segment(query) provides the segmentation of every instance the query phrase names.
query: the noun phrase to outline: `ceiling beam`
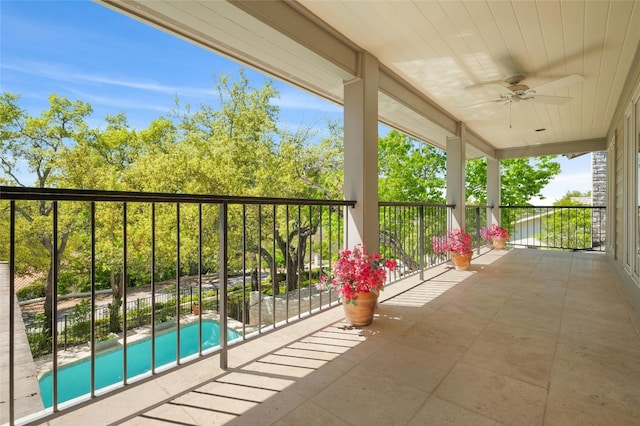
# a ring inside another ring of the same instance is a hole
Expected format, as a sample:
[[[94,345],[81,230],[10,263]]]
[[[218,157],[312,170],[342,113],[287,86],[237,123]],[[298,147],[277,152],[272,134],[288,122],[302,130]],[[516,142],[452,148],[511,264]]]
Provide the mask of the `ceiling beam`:
[[[300,45],[305,47],[334,66],[329,70],[347,81],[359,76],[360,72],[359,66],[361,49],[356,46],[326,24],[315,17],[295,2],[288,2],[280,0],[266,1],[229,0],[229,3],[274,29]],[[327,67],[327,64],[318,63],[317,65]]]
[[[456,137],[458,130],[459,122],[456,118],[427,97],[423,95],[416,89],[412,87],[393,72],[380,64],[379,83],[379,90],[398,102],[441,127],[450,133],[452,137]]]
[[[497,159],[497,150],[483,138],[471,129],[467,127],[466,132],[466,137],[465,142],[476,148],[488,157],[495,159]]]
[[[607,151],[607,145],[606,138],[589,139],[561,142],[550,144],[538,145],[510,148],[501,149],[496,152],[497,159],[503,159],[527,157],[533,157],[547,155],[558,155],[599,151]]]

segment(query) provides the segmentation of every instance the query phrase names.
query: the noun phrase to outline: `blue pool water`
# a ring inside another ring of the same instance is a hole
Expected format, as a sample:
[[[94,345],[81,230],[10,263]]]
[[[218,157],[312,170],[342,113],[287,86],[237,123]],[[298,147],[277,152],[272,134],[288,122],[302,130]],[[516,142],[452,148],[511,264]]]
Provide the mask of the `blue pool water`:
[[[58,371],[58,404],[89,393],[90,389],[90,357],[75,363],[62,367]],[[98,354],[95,358],[95,389],[122,382],[123,378],[123,358],[122,347],[110,351]],[[127,350],[127,377],[130,378],[151,370],[151,337],[128,345]],[[176,361],[176,329],[156,335],[156,367]],[[199,323],[194,323],[180,328],[180,356],[184,357],[198,353],[198,337]],[[203,350],[219,345],[219,323],[212,321],[202,321]],[[42,398],[45,408],[52,407],[52,375],[49,371],[40,379],[39,384]],[[229,340],[237,339],[241,335],[234,330],[228,329],[227,335]]]

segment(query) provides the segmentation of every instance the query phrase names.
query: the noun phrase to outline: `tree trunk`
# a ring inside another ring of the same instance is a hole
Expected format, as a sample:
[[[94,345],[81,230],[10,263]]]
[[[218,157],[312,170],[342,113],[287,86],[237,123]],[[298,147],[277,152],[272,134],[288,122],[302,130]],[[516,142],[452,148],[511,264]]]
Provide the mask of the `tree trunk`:
[[[49,268],[47,275],[45,287],[44,316],[45,314],[45,328],[43,332],[49,339],[52,337],[53,329],[53,315],[54,315],[52,307],[53,293],[53,269]]]
[[[55,316],[54,307],[52,307],[54,287],[53,277],[54,267],[58,272],[60,269],[61,259],[67,243],[69,234],[68,232],[62,234],[59,240],[59,246],[57,254],[57,264],[48,269],[45,287],[45,292],[44,311],[46,328],[45,332],[48,338],[53,338],[53,321],[56,320]],[[41,242],[49,252],[51,258],[54,249],[52,240],[44,237],[40,239]],[[55,310],[57,313],[57,306]]]
[[[259,291],[260,289],[258,277],[258,272],[257,268],[254,268],[251,272],[251,291]]]
[[[119,316],[121,305],[122,307],[122,300],[124,289],[124,277],[120,270],[116,273],[112,268],[110,275],[110,281],[112,292],[112,303],[108,304],[109,316],[109,328],[110,332],[118,333],[123,330],[120,325]]]

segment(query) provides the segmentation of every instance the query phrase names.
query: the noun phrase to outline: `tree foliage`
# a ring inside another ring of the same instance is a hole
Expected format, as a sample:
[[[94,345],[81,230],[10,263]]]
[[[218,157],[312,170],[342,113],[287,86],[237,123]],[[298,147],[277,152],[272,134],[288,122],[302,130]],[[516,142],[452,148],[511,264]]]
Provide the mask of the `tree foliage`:
[[[583,193],[576,190],[574,191],[569,191],[561,198],[554,203],[555,208],[548,214],[544,218],[542,223],[541,232],[538,238],[546,244],[552,247],[556,247],[578,249],[590,249],[592,246],[592,210],[588,208],[579,208],[587,205],[581,201],[580,198],[590,197],[591,191]]]
[[[35,183],[30,186],[43,188],[64,186],[67,181],[64,166],[69,160],[69,154],[73,146],[82,142],[87,138],[88,128],[84,120],[92,113],[90,105],[81,101],[72,102],[65,98],[54,95],[49,96],[49,107],[38,117],[32,117],[17,105],[19,96],[5,93],[0,96],[0,149],[1,153],[0,169],[3,173],[2,183],[28,187],[20,171],[22,167],[35,177]],[[25,273],[42,273],[46,274],[45,293],[45,310],[46,324],[51,324],[53,315],[52,306],[54,281],[52,264],[55,258],[55,269],[60,270],[68,245],[74,245],[76,240],[69,240],[78,222],[79,206],[75,203],[67,203],[61,206],[45,200],[35,202],[21,203],[15,207],[20,220],[16,222],[16,229],[17,238],[31,243],[20,248],[16,269]],[[59,214],[59,235],[53,235],[49,226],[54,216]]]
[[[410,137],[395,130],[393,130],[384,137],[379,138],[379,174],[378,191],[380,199],[386,201],[402,201],[436,203],[443,203],[445,199],[444,193],[446,173],[446,156],[444,152],[427,144],[421,143]]]
[[[501,171],[501,205],[528,205],[533,197],[543,198],[542,190],[554,177],[560,173],[560,164],[555,160],[556,156],[539,156],[541,157],[506,159],[501,161],[500,167]],[[482,205],[486,204],[486,192],[487,164],[486,159],[478,159],[467,162],[466,168],[466,193],[467,199],[474,203]]]

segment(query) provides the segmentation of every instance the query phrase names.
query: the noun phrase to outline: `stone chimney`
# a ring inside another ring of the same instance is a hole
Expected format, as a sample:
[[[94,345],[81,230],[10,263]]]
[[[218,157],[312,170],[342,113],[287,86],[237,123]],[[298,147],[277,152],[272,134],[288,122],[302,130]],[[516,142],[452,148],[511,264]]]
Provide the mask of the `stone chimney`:
[[[592,152],[592,207],[601,207],[606,206],[607,196],[607,188],[606,151]],[[606,209],[594,209],[592,212],[592,248],[600,248],[605,245],[606,227]]]

